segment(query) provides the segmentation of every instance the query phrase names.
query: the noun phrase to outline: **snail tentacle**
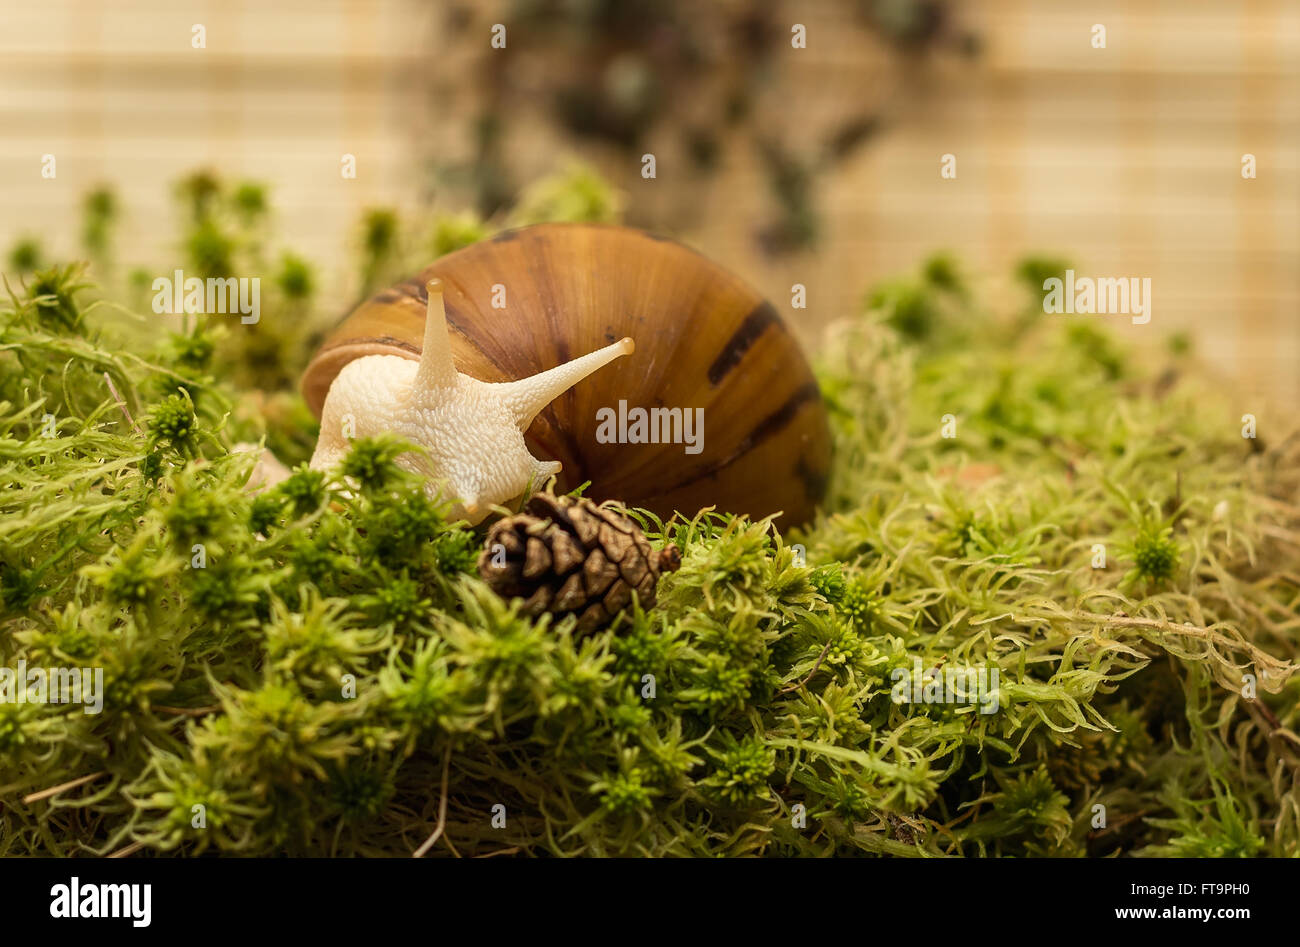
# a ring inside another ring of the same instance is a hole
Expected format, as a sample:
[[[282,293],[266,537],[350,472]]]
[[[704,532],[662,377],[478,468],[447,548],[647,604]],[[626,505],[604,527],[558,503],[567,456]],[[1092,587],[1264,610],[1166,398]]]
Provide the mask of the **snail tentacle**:
[[[521,430],[526,430],[538,413],[557,397],[602,367],[620,357],[631,354],[635,349],[634,341],[628,336],[617,342],[546,371],[515,382],[499,383],[495,387]]]
[[[442,280],[435,278],[427,282],[428,299],[423,342],[416,379],[417,386],[424,389],[455,386],[459,375],[452,360],[450,338],[447,325]]]

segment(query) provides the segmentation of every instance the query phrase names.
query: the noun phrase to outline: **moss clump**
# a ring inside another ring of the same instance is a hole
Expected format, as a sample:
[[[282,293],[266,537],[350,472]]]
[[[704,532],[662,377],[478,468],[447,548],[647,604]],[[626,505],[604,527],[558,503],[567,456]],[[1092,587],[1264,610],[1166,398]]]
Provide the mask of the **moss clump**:
[[[151,442],[155,445],[163,445],[171,448],[182,454],[192,454],[196,447],[199,434],[198,424],[190,401],[182,394],[171,395],[155,405],[149,416],[148,427]]]
[[[435,222],[428,246],[433,257],[437,258],[484,239],[488,234],[487,226],[473,213],[442,215]]]
[[[1295,755],[1277,734],[1300,726],[1296,610],[1300,595],[1300,439],[1263,427],[1262,443],[1244,441],[1211,389],[1155,371],[1149,379],[1095,325],[1045,318],[1033,307],[975,301],[951,260],[936,258],[839,327],[819,366],[838,451],[824,516],[795,535],[773,523],[692,510],[668,523],[642,516],[651,539],[679,544],[682,568],[663,579],[654,611],[633,610],[612,629],[577,638],[571,620],[525,619],[474,576],[480,534],[453,522],[393,460],[407,446],[389,438],[359,441],[337,471],[298,470],[278,487],[254,496],[246,486],[254,455],[229,449],[247,425],[208,327],[193,325],[147,356],[108,338],[106,307],[83,306],[74,271],[56,270],[0,310],[0,666],[102,668],[104,707],[0,702],[0,854],[66,854],[144,849],[172,853],[410,854],[432,837],[434,854],[1300,855]],[[312,429],[299,403],[267,395],[257,406],[291,453],[309,447]],[[196,178],[184,193],[197,221],[211,220],[221,187]],[[377,269],[391,249],[371,240],[369,262]]]
[[[510,217],[511,226],[519,226],[549,222],[576,222],[613,223],[619,221],[622,205],[621,195],[590,167],[577,161],[563,170],[536,181],[524,191]]]
[[[1165,582],[1173,578],[1180,556],[1180,550],[1173,536],[1173,526],[1165,524],[1143,522],[1139,528],[1133,547],[1134,575],[1139,579],[1153,583]]]

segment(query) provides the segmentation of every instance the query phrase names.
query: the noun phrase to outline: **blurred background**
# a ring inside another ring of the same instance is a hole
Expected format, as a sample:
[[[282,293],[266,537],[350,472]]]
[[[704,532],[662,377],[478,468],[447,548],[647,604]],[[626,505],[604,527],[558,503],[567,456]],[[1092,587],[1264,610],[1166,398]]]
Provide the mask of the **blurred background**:
[[[204,193],[228,186],[235,221],[258,219],[255,252],[282,270],[292,260],[309,279],[319,319],[344,313],[364,288],[470,238],[478,227],[573,213],[554,204],[586,201],[581,214],[670,232],[745,276],[785,310],[810,349],[830,320],[860,311],[865,288],[943,249],[953,253],[993,303],[1026,255],[1069,261],[1081,275],[1151,277],[1153,320],[1133,327],[1126,316],[1095,316],[1142,347],[1183,332],[1246,398],[1287,410],[1300,396],[1300,4],[1283,0],[968,0],[715,0],[315,0],[179,2],[175,0],[4,0],[0,12],[0,263],[10,278],[43,262],[90,257],[95,279],[128,281],[166,273],[177,259],[211,258],[219,271],[228,232],[205,231]],[[808,309],[788,310],[791,284],[807,286]],[[1242,155],[1255,155],[1257,177],[1242,178]],[[645,153],[656,155],[656,178],[641,177]],[[806,49],[791,46],[793,24],[806,28]],[[941,177],[943,155],[955,156],[956,178]],[[505,25],[505,48],[492,48],[493,24]],[[355,156],[355,179],[340,173],[344,155]],[[56,176],[42,177],[44,155],[56,156]],[[1105,26],[1105,49],[1093,46],[1096,25]]]

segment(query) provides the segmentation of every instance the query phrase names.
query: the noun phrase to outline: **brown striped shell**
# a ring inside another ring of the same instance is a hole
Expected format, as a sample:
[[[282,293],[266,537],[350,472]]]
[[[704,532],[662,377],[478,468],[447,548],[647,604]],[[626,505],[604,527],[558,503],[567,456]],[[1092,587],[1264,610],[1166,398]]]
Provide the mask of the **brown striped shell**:
[[[429,278],[442,278],[454,363],[460,372],[490,383],[528,377],[630,335],[636,342],[635,353],[604,367],[547,406],[526,431],[526,441],[534,456],[563,463],[558,490],[569,490],[590,479],[589,496],[646,508],[666,518],[676,511],[691,514],[706,506],[757,517],[783,510],[782,526],[806,523],[823,493],[831,454],[827,415],[810,367],[775,309],[736,276],[678,243],[629,228],[581,224],[543,224],[510,231],[445,256],[409,280],[372,297],[352,313],[326,341],[303,375],[302,392],[318,418],[329,386],[344,364],[363,355],[395,354],[417,359],[422,345]],[[630,408],[704,408],[703,450],[689,455],[681,443],[600,443],[597,438],[599,408],[618,410],[620,399]],[[506,308],[493,308],[494,286],[505,287]]]

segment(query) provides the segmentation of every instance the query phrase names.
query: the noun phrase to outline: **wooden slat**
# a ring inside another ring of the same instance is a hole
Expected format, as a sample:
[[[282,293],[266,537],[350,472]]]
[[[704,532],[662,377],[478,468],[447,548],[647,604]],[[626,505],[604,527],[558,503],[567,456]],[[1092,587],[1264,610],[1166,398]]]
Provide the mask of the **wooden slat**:
[[[1123,329],[1138,345],[1158,345],[1157,328],[1189,330],[1249,401],[1270,398],[1285,408],[1300,398],[1300,5],[1288,0],[965,0],[952,4],[958,23],[981,34],[985,53],[975,64],[947,54],[910,61],[864,27],[851,0],[783,0],[778,17],[808,26],[809,49],[779,53],[776,84],[760,100],[791,144],[806,154],[847,116],[879,110],[886,130],[817,185],[823,240],[817,250],[787,259],[765,258],[753,237],[772,209],[767,177],[744,142],[732,142],[722,156],[724,172],[704,184],[684,173],[675,131],[660,128],[647,137],[660,160],[660,179],[645,183],[628,155],[563,139],[549,123],[540,97],[511,112],[504,154],[516,181],[550,172],[575,152],[592,160],[624,190],[633,220],[672,230],[747,277],[780,304],[794,281],[808,285],[810,310],[790,314],[801,337],[815,345],[825,322],[856,309],[866,284],[912,267],[935,247],[955,251],[993,292],[1019,255],[1035,251],[1065,254],[1086,274],[1151,276],[1156,308],[1152,326]],[[355,223],[363,207],[383,203],[414,209],[425,196],[428,161],[468,156],[470,120],[483,104],[485,25],[510,19],[511,0],[474,2],[471,33],[454,39],[445,32],[445,5],[414,0],[281,0],[277,3],[46,0],[0,7],[0,249],[21,233],[41,231],[54,252],[75,253],[81,193],[100,179],[116,182],[127,210],[119,247],[125,260],[163,260],[176,236],[169,183],[200,164],[272,185],[277,239],[320,262],[327,293],[348,294]],[[338,177],[338,156],[357,153],[363,174],[354,182]],[[49,151],[60,156],[57,181],[39,180],[39,158]],[[939,156],[958,155],[958,180],[939,179]],[[1241,153],[1257,154],[1259,179],[1240,179]],[[208,27],[208,49],[189,49],[190,25]],[[1090,27],[1107,25],[1107,50],[1091,49]],[[509,35],[515,47],[531,40],[520,28]]]

